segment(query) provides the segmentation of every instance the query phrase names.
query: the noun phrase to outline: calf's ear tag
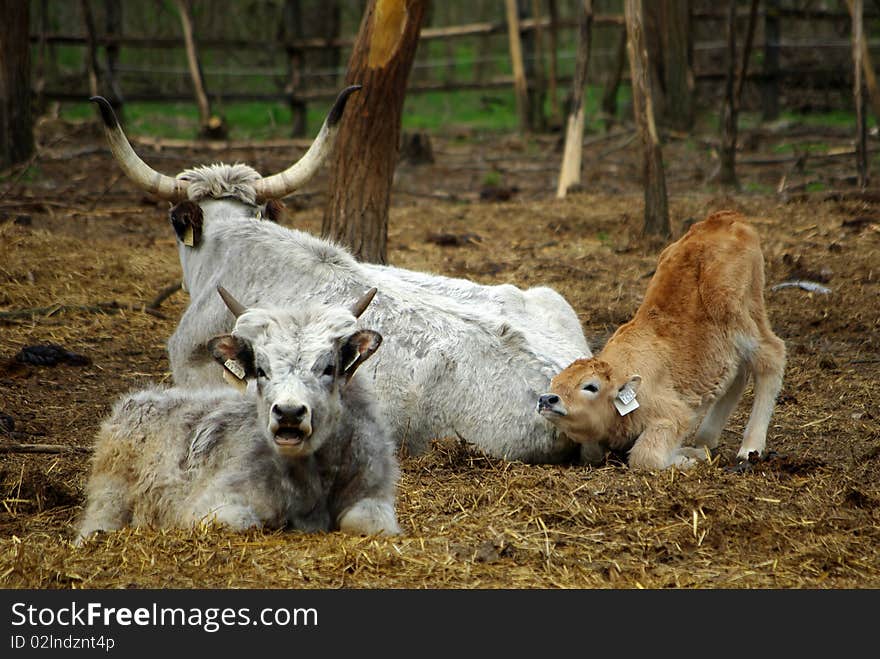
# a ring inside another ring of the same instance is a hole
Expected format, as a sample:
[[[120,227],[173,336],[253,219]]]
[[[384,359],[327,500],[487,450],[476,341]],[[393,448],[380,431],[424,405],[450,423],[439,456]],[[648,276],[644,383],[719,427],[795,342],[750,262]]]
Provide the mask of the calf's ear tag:
[[[619,391],[613,402],[618,412],[622,417],[637,409],[640,405],[636,399],[636,393],[628,384]]]
[[[185,246],[192,247],[194,246],[194,233],[191,225],[187,226],[185,232],[184,231],[183,243]]]
[[[229,359],[224,362],[224,367],[233,375],[240,380],[243,380],[245,377],[245,372],[241,365],[236,361],[232,359]]]

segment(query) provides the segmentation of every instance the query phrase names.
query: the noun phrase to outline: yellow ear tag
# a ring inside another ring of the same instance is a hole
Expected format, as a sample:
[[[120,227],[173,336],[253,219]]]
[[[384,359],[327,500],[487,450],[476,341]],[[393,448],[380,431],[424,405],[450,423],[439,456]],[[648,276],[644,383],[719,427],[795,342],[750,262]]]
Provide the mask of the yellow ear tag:
[[[192,247],[194,246],[194,234],[192,226],[187,226],[184,235],[183,239],[183,243],[185,246]]]
[[[236,388],[239,392],[244,393],[247,389],[247,382],[243,378],[239,378],[225,368],[223,370],[223,377],[226,382]]]

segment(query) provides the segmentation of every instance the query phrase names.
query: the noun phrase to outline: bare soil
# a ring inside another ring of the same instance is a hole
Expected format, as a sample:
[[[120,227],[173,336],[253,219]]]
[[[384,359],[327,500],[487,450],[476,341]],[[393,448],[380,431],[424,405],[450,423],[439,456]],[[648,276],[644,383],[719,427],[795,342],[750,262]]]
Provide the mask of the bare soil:
[[[814,159],[805,146],[786,162],[774,146],[820,141],[842,149],[853,147],[846,132],[787,125],[744,134],[740,171],[744,192],[724,193],[714,183],[713,139],[669,137],[664,153],[668,171],[673,238],[690,222],[727,207],[750,215],[762,238],[766,261],[768,310],[775,329],[788,346],[788,367],[769,435],[767,459],[730,470],[751,402],[749,391],[731,420],[714,461],[688,472],[634,473],[615,455],[602,467],[524,465],[488,458],[456,438],[439,438],[431,454],[404,458],[398,505],[404,536],[388,539],[261,531],[239,534],[208,527],[185,531],[126,530],[104,535],[78,550],[68,543],[81,508],[91,446],[97,427],[117,395],[150,382],[171,382],[164,344],[186,304],[186,294],[177,292],[151,314],[143,308],[181,276],[166,206],[130,186],[106,151],[94,124],[43,123],[40,152],[29,173],[11,172],[0,186],[0,548],[0,586],[11,588],[555,588],[878,588],[880,578],[880,193],[853,195],[852,157]],[[575,306],[594,351],[637,309],[663,243],[641,238],[642,205],[638,148],[629,131],[587,137],[583,190],[558,201],[553,196],[560,154],[557,137],[450,135],[433,139],[434,164],[400,163],[389,225],[389,259],[396,265],[493,283],[554,286]],[[264,172],[280,169],[303,151],[298,146],[196,145],[139,149],[148,162],[167,173],[215,160],[248,162]],[[289,200],[286,224],[318,234],[326,197],[326,172]],[[88,358],[89,364],[31,365],[14,359],[24,347],[51,343]],[[808,279],[830,288],[828,294],[771,286],[792,279]],[[14,444],[60,445],[71,449],[56,453],[9,452]]]

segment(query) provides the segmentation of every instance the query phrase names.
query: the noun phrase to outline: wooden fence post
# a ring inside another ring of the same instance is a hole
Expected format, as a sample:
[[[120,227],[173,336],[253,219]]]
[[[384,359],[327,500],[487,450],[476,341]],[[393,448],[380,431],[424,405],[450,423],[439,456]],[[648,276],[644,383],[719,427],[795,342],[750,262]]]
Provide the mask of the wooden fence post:
[[[654,237],[668,238],[670,234],[667,195],[661,145],[655,122],[649,75],[650,70],[644,35],[644,17],[642,0],[625,0],[624,8],[627,31],[634,115],[643,147],[643,174],[645,189],[645,201],[643,235]]]
[[[564,198],[570,186],[580,183],[581,171],[584,125],[584,114],[583,100],[589,64],[593,15],[592,0],[583,0],[582,10],[580,18],[574,79],[572,83],[572,105],[568,119],[563,159],[556,194],[557,198]]]

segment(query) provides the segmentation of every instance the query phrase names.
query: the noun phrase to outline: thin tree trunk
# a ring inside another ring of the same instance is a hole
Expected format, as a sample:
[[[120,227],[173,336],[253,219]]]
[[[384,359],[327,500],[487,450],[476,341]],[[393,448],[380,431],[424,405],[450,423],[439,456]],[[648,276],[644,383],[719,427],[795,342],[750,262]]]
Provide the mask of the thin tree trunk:
[[[583,100],[589,65],[593,14],[592,0],[583,0],[582,11],[580,16],[575,70],[572,86],[572,105],[568,119],[563,159],[556,194],[557,198],[564,198],[570,187],[580,183],[582,158],[584,125],[584,111]]]
[[[610,128],[616,121],[617,109],[617,100],[619,88],[623,77],[624,66],[627,59],[627,31],[625,27],[620,32],[613,67],[606,81],[603,93],[601,104],[602,111],[606,118],[606,130]]]
[[[193,30],[189,0],[175,0],[180,17],[188,63],[199,113],[200,129],[200,137],[221,138],[225,136],[226,132],[223,120],[212,114],[196,46]]]
[[[560,118],[560,111],[558,99],[557,78],[558,80],[558,35],[559,21],[557,0],[548,0],[549,26],[549,56],[548,92],[550,99],[550,119],[553,125],[558,125]]]
[[[726,73],[724,103],[722,110],[722,128],[720,158],[720,175],[719,180],[722,185],[737,188],[738,184],[735,168],[735,161],[737,138],[737,122],[738,110],[735,97],[736,56],[736,0],[729,0],[727,27]]]
[[[860,40],[862,64],[864,83],[867,89],[873,113],[878,122],[880,122],[880,90],[878,86],[877,80],[871,60],[868,45],[863,31],[861,40]],[[851,17],[854,17],[853,0],[846,0]]]
[[[46,37],[49,31],[48,8],[48,0],[41,0],[39,4],[40,10],[40,15],[39,22],[40,26],[39,41],[36,49],[37,55],[37,60],[34,66],[35,79],[33,84],[34,98],[34,113],[37,117],[42,114],[46,107],[46,103],[44,92],[46,85],[46,68],[47,48]]]
[[[868,180],[867,135],[865,116],[866,107],[864,89],[862,82],[863,66],[862,58],[863,24],[863,0],[849,0],[852,23],[852,47],[854,74],[853,94],[856,111],[856,160],[858,183],[859,187],[863,189],[867,188]]]
[[[517,112],[521,130],[525,132],[529,129],[528,89],[523,60],[522,44],[520,34],[520,25],[516,0],[505,0],[506,13],[508,30],[509,48],[513,71]]]
[[[87,69],[90,95],[95,96],[101,93],[98,82],[99,72],[99,67],[97,55],[97,50],[96,35],[93,17],[89,0],[81,0],[80,4],[87,37]]]
[[[0,21],[5,26],[0,31],[0,170],[21,162],[28,161],[34,149],[31,108],[29,28],[29,0],[0,0]]]
[[[670,234],[667,195],[661,145],[655,122],[649,75],[649,66],[647,50],[644,37],[644,18],[642,0],[625,0],[624,7],[628,38],[628,49],[630,65],[634,114],[644,152],[643,168],[645,191],[645,210],[643,234],[647,236],[667,238]]]
[[[779,114],[778,92],[779,78],[780,9],[779,0],[765,0],[764,49],[762,96],[762,120],[769,121],[776,119]]]
[[[282,31],[288,65],[288,81],[285,87],[285,91],[289,96],[289,106],[291,110],[291,133],[293,137],[304,137],[306,132],[307,105],[298,96],[302,83],[303,56],[301,50],[291,44],[296,41],[302,39],[302,14],[299,0],[286,0],[283,8]]]
[[[336,149],[330,167],[329,201],[322,223],[322,235],[346,246],[361,260],[379,263],[386,263],[387,225],[392,181],[399,150],[401,117],[408,79],[416,52],[420,29],[427,10],[428,0],[369,0],[352,53],[346,78],[347,84],[362,84],[363,88],[349,100],[349,108],[341,120]]]
[[[758,7],[760,0],[751,0],[749,17],[744,45],[741,58],[741,64],[735,90],[734,97],[736,107],[738,111],[742,108],[742,95],[748,72],[748,67],[752,51],[757,20]]]
[[[121,120],[122,118],[122,108],[125,101],[117,79],[116,70],[120,48],[118,44],[109,44],[105,47],[106,61],[106,66],[105,70],[107,86],[111,92],[109,100]],[[120,0],[105,0],[106,20],[106,31],[109,36],[118,37],[122,36],[122,5]]]
[[[546,90],[545,76],[543,68],[542,41],[542,29],[537,23],[537,18],[531,15],[536,7],[537,0],[518,0],[520,27],[524,21],[531,19],[534,26],[533,29],[523,31],[520,35],[523,53],[523,63],[527,87],[528,105],[528,119],[529,129],[536,132],[545,131],[546,121],[544,110]]]

